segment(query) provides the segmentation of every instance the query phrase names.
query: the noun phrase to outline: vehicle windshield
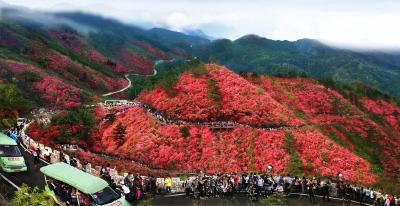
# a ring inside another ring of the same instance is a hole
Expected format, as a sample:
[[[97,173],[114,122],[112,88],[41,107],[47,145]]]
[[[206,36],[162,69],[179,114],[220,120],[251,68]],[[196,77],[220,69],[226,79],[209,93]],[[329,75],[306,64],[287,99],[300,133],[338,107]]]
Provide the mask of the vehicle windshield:
[[[18,157],[22,156],[20,151],[16,145],[0,145],[0,157]]]
[[[114,191],[113,189],[108,186],[109,187],[106,187],[102,190],[91,195],[93,199],[96,203],[96,204],[101,205],[107,204],[112,202],[120,198],[121,196]]]

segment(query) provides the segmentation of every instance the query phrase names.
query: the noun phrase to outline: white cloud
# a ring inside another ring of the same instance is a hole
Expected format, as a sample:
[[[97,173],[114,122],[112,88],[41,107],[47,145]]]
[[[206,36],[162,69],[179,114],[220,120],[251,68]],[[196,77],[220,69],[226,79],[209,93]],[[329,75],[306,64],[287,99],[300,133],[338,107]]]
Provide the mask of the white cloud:
[[[191,22],[190,21],[186,15],[182,13],[175,12],[175,13],[170,14],[166,19],[166,24],[172,29],[178,31],[182,31],[182,29],[186,27],[191,26]]]
[[[246,34],[253,33],[273,39],[288,40],[296,40],[302,38],[316,38],[332,44],[341,46],[369,48],[373,47],[400,48],[400,27],[397,26],[400,21],[400,1],[392,0],[323,0],[319,1],[305,0],[239,0],[235,1],[223,0],[218,1],[208,0],[151,0],[115,0],[111,1],[99,0],[37,0],[33,1],[27,0],[8,0],[7,3],[21,5],[32,8],[46,10],[80,10],[112,17],[130,23],[139,23],[143,25],[160,26],[179,31],[189,28],[200,28],[206,33],[218,37],[223,37],[234,39]]]

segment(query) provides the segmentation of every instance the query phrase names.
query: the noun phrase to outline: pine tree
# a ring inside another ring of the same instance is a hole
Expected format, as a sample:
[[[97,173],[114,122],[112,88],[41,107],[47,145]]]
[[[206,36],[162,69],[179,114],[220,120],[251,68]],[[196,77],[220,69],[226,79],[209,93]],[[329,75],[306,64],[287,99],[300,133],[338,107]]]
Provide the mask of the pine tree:
[[[113,136],[118,146],[119,147],[123,145],[125,139],[126,131],[126,126],[121,123],[120,123],[114,128],[113,135]]]

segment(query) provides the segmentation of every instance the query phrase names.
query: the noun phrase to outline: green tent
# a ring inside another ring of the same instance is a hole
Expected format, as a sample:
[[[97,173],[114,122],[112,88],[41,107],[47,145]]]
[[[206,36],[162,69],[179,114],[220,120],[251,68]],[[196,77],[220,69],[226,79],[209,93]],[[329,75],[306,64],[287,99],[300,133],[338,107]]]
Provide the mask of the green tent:
[[[73,187],[86,194],[92,194],[100,191],[109,185],[105,180],[95,176],[77,169],[65,163],[61,162],[59,163],[55,163],[41,168],[40,171],[44,174],[49,177],[65,183]]]

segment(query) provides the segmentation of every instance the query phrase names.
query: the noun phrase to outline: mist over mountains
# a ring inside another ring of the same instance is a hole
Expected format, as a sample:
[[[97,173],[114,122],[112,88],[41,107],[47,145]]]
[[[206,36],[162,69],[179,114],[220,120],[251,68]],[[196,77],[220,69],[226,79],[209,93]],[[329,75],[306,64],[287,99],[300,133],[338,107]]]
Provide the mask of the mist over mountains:
[[[207,63],[212,56],[220,64],[225,65],[237,72],[246,72],[265,73],[274,75],[293,76],[309,76],[317,79],[330,80],[345,83],[359,82],[374,87],[387,94],[400,97],[400,83],[396,80],[400,79],[400,52],[395,51],[363,50],[352,50],[333,47],[312,39],[302,39],[295,41],[277,41],[250,34],[235,40],[221,39],[214,39],[201,31],[195,30],[188,30],[183,32],[177,32],[162,28],[145,29],[133,25],[122,23],[116,20],[91,14],[79,12],[41,12],[15,7],[9,7],[2,5],[1,18],[3,23],[21,26],[33,32],[43,33],[44,31],[71,28],[86,38],[97,50],[111,58],[116,58],[119,49],[127,45],[133,39],[144,42],[167,53],[179,53],[179,57],[184,59],[199,58]]]

